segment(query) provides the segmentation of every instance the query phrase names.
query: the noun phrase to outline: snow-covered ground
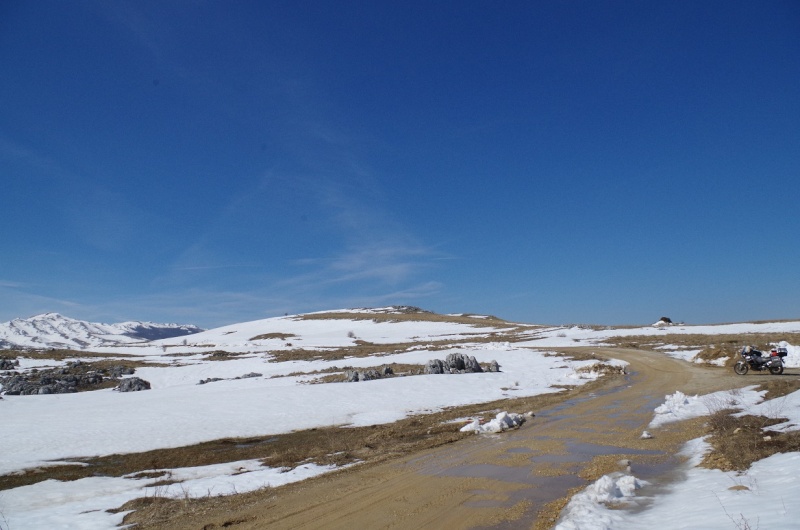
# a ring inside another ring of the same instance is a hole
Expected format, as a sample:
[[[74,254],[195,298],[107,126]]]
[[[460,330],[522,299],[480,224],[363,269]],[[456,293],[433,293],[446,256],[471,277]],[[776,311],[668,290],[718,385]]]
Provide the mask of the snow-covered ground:
[[[136,376],[151,382],[151,391],[119,393],[109,389],[82,393],[27,396],[4,396],[0,404],[0,423],[4,432],[0,463],[0,474],[9,474],[65,462],[73,458],[137,452],[188,445],[222,438],[260,436],[331,425],[367,425],[391,422],[415,414],[455,406],[559,391],[558,386],[580,384],[600,376],[589,368],[599,361],[578,361],[503,342],[460,343],[442,351],[427,348],[429,342],[457,339],[483,339],[498,329],[481,322],[477,328],[467,324],[424,322],[374,322],[370,320],[299,320],[286,317],[231,326],[180,338],[163,340],[146,346],[101,348],[110,354],[132,355],[153,365],[136,369]],[[264,468],[256,462],[239,462],[200,468],[163,470],[183,483],[154,491],[149,480],[135,477],[94,477],[71,482],[48,481],[0,492],[0,510],[13,530],[28,528],[110,528],[120,523],[124,514],[105,512],[133,498],[156,494],[170,496],[222,494],[274,486],[331,470],[309,464],[290,471]],[[323,370],[380,366],[395,363],[423,366],[430,359],[443,359],[448,353],[465,353],[485,364],[497,359],[502,372],[449,375],[416,375],[353,383],[307,384]],[[271,351],[299,347],[310,350],[354,345],[357,340],[388,344],[414,343],[408,350],[386,355],[329,360],[275,362]],[[225,361],[211,361],[207,354],[216,348],[245,354]],[[20,370],[57,365],[68,361],[21,360]],[[214,383],[197,384],[207,378],[222,378]],[[250,340],[266,333],[272,338]],[[261,376],[238,378],[255,372]]]
[[[136,376],[151,382],[152,390],[122,394],[111,390],[38,396],[4,396],[0,404],[3,439],[0,455],[0,474],[16,473],[78,458],[182,446],[222,438],[260,436],[330,425],[372,425],[454,406],[553,392],[561,385],[580,384],[598,375],[587,368],[598,361],[576,361],[545,353],[552,347],[601,344],[614,336],[653,335],[668,344],[670,334],[800,332],[800,322],[714,326],[678,326],[596,330],[580,327],[523,327],[527,341],[508,343],[489,318],[473,316],[475,323],[387,321],[383,318],[346,319],[273,318],[228,326],[191,335],[143,344],[91,348],[111,355],[132,356],[151,365],[136,369]],[[151,488],[152,479],[129,477],[94,477],[66,483],[50,480],[0,493],[0,528],[113,528],[125,515],[105,512],[135,498],[147,495],[183,496],[242,492],[301,479],[331,470],[308,464],[289,471],[261,467],[258,462],[244,461],[199,468],[160,470],[181,483],[169,487]],[[457,352],[476,357],[481,364],[497,359],[502,372],[452,375],[421,375],[352,383],[307,384],[323,371],[379,367],[392,363],[421,365]],[[647,498],[648,510],[635,514],[622,510],[608,510],[596,502],[600,497],[641,499],[635,478],[608,478],[569,510],[561,524],[579,524],[581,510],[612,518],[614,525],[585,528],[615,528],[657,509],[679,492]],[[356,346],[360,341],[378,344],[406,344],[397,353],[340,359],[275,362],[277,353],[299,348],[312,351]],[[672,395],[654,416],[660,421],[708,411],[701,398]],[[758,475],[759,490],[720,493],[720,497],[758,495],[778,473],[770,474],[768,466],[765,477]],[[686,488],[699,476],[698,491],[709,491],[709,470],[689,470]],[[19,370],[58,365],[66,361],[21,359]],[[754,410],[761,397],[749,389],[736,396]],[[787,366],[800,366],[800,348],[788,344]],[[212,361],[208,354],[216,350],[242,354],[226,361]],[[783,400],[782,409],[800,415],[794,397]],[[444,351],[433,347],[451,339],[461,341]],[[797,470],[797,461],[782,461],[780,455],[772,458]],[[724,512],[716,502],[706,502],[706,509]],[[212,383],[197,384],[210,377],[223,379]],[[697,452],[703,447],[698,443],[686,449]],[[734,479],[722,473],[720,482]],[[674,356],[679,348],[664,350]],[[772,512],[786,511],[780,504]],[[358,310],[368,317],[370,310]]]

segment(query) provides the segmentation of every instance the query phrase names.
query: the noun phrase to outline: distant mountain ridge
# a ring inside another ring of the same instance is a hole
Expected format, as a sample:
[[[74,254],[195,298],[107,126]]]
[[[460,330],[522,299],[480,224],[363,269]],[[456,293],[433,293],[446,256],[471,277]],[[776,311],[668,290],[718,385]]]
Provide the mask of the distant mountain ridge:
[[[82,349],[95,347],[127,345],[135,343],[182,336],[197,333],[205,330],[193,325],[168,323],[168,324],[134,321],[111,324],[95,323],[70,318],[57,313],[46,313],[23,319],[16,319],[0,324],[0,348],[59,348]]]

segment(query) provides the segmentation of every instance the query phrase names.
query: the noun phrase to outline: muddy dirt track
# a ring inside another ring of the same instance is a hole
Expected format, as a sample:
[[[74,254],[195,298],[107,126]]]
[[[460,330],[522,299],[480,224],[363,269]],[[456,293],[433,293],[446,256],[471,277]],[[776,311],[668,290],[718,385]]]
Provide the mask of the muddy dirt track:
[[[737,377],[731,370],[695,365],[650,352],[612,348],[579,349],[630,362],[629,375],[609,378],[609,383],[586,395],[535,412],[536,417],[518,430],[497,435],[482,435],[408,457],[338,473],[275,490],[259,502],[227,507],[224,512],[197,514],[170,522],[170,528],[214,529],[385,528],[550,528],[569,495],[606,473],[621,470],[620,460],[629,459],[635,476],[651,480],[673,469],[677,463],[674,455],[683,442],[700,434],[702,421],[686,422],[651,431],[655,438],[640,439],[653,415],[653,409],[677,389],[691,395],[755,384],[771,376],[758,374]]]

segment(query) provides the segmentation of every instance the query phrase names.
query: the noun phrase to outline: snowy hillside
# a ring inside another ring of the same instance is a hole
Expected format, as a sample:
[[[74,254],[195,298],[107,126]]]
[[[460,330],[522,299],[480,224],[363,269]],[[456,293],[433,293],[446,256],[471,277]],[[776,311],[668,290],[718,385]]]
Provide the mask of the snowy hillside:
[[[665,347],[655,350],[691,360],[688,351],[673,345],[681,336],[772,333],[788,335],[800,331],[800,322],[706,326],[679,325],[660,328],[595,328],[575,326],[550,327],[511,323],[481,315],[439,315],[414,308],[383,308],[333,311],[264,319],[199,332],[195,327],[134,322],[109,325],[78,321],[52,313],[0,325],[0,340],[37,348],[66,347],[92,351],[92,356],[76,350],[74,358],[47,358],[47,352],[12,359],[16,364],[5,373],[29,374],[78,366],[100,370],[97,353],[105,353],[104,363],[124,362],[135,366],[135,375],[152,385],[148,391],[123,393],[106,388],[74,393],[26,396],[0,392],[0,424],[8,433],[0,457],[0,477],[9,479],[36,470],[43,478],[38,482],[2,490],[0,509],[11,529],[52,528],[111,529],[122,522],[124,512],[107,512],[132,499],[155,494],[149,461],[135,473],[118,476],[88,476],[73,481],[43,480],[50,468],[66,465],[82,466],[85,460],[102,455],[132,455],[226,439],[268,437],[335,426],[357,427],[390,424],[405,418],[481,403],[553,393],[591,381],[625,363],[556,355],[552,351],[565,346],[603,345],[616,337],[649,337]],[[192,467],[158,468],[158,473],[168,473],[177,483],[158,491],[166,497],[232,494],[288,483],[331,470],[335,467],[309,462],[292,468],[272,467],[254,458]],[[501,371],[437,375],[421,370],[432,360],[452,355],[470,356],[483,366],[498,362]],[[365,372],[393,365],[397,372],[392,376],[345,383],[346,371]],[[607,515],[591,495],[567,511],[566,520],[578,521],[580,512]],[[787,367],[800,365],[800,348],[788,343]],[[800,408],[800,394],[782,404],[784,412]],[[168,333],[191,335],[147,340]],[[632,518],[621,510],[608,516]],[[700,492],[706,485],[700,481],[691,491]],[[728,476],[717,473],[714,479],[724,483]],[[701,518],[697,528],[713,527]],[[592,524],[580,528],[617,528]],[[476,415],[461,422],[475,424]],[[621,487],[611,480],[611,491]]]
[[[510,329],[516,326],[499,320],[489,321],[479,317],[461,317],[450,321],[436,320],[433,313],[422,311],[415,313],[393,313],[390,308],[365,310],[345,310],[270,318],[230,325],[201,332],[189,337],[180,337],[158,341],[159,345],[170,348],[178,348],[182,351],[206,351],[211,347],[233,352],[246,352],[300,348],[305,349],[325,349],[347,347],[363,342],[378,344],[463,340],[469,338],[484,338],[503,329]],[[409,319],[399,319],[403,314]]]
[[[17,436],[7,439],[0,457],[0,474],[9,478],[33,469],[46,469],[72,459],[113,454],[133,454],[223,439],[266,436],[336,425],[357,427],[391,423],[413,415],[430,413],[469,404],[559,392],[566,386],[580,385],[600,377],[599,360],[573,360],[505,342],[503,330],[521,328],[489,317],[452,316],[372,310],[289,316],[228,326],[186,337],[166,339],[144,345],[103,347],[111,363],[121,354],[126,361],[137,363],[135,375],[151,383],[149,391],[121,393],[108,388],[68,394],[27,396],[3,394],[0,404],[0,425]],[[151,492],[150,481],[135,475],[116,477],[89,477],[67,482],[48,480],[2,491],[0,507],[12,528],[114,528],[125,514],[104,511]],[[332,469],[307,463],[289,470],[264,466],[258,460],[169,470],[174,477],[190,474],[177,486],[217,494],[247,491],[301,479]],[[442,359],[451,354],[468,355],[484,365],[499,361],[501,372],[428,375],[418,372],[432,359]],[[42,356],[19,357],[15,370],[23,374],[70,366],[78,361],[90,367],[97,357],[52,360]],[[317,382],[323,376],[343,378],[344,369],[363,370],[384,366],[399,367],[396,376],[356,383]]]
[[[55,313],[45,313],[25,319],[17,319],[0,324],[0,347],[5,348],[29,347],[36,348],[58,348],[81,349],[96,347],[131,344],[197,333],[203,330],[193,325],[163,324],[135,321],[112,324],[94,323],[74,319]]]

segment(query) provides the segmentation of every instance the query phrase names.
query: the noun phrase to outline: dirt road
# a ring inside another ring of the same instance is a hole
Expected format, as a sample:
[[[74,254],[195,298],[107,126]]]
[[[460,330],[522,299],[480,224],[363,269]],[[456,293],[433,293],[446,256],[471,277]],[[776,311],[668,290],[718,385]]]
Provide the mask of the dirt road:
[[[700,434],[700,421],[655,430],[653,439],[640,438],[665,395],[680,390],[687,394],[705,393],[759,383],[762,375],[736,376],[728,369],[703,367],[649,352],[635,350],[592,348],[599,355],[622,359],[631,363],[629,376],[610,378],[609,384],[590,394],[535,412],[536,417],[517,431],[496,435],[483,435],[402,459],[323,477],[278,490],[266,500],[228,509],[225,513],[197,514],[183,521],[173,521],[172,528],[232,528],[236,530],[272,528],[403,528],[549,528],[574,488],[581,488],[605,473],[620,469],[620,459],[631,459],[634,475],[652,479],[675,465],[674,454],[682,442]]]

